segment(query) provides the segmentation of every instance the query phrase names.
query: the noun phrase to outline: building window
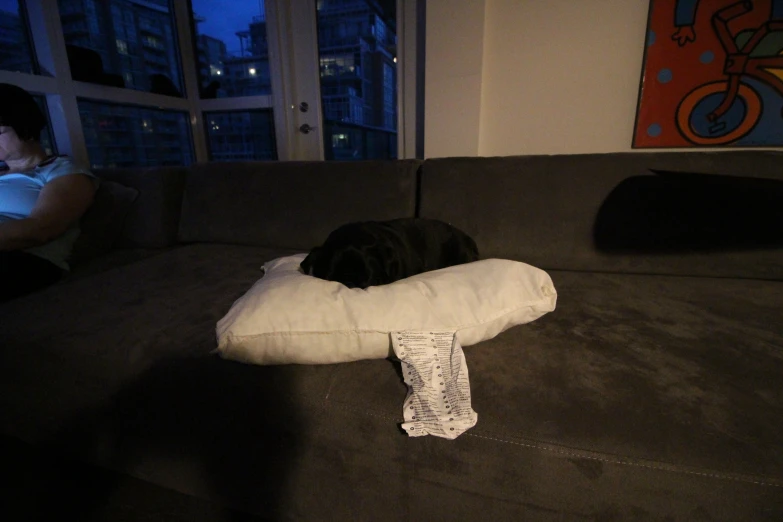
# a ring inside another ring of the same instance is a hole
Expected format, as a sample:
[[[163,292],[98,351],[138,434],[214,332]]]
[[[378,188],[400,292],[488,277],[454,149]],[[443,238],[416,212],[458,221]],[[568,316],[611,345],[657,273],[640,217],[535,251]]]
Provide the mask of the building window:
[[[24,7],[21,0],[6,0],[0,3],[0,69],[17,72],[23,72],[31,74],[36,73],[30,40],[27,31],[27,25],[25,19]]]
[[[255,110],[248,111],[204,112],[204,119],[209,143],[210,159],[214,161],[264,160],[277,160],[276,146],[272,110]]]
[[[181,112],[99,102],[90,100],[79,100],[79,109],[87,147],[92,168],[105,168],[168,165],[189,165],[193,160],[187,112]]]
[[[60,15],[72,77],[75,80],[117,87],[122,87],[173,96],[182,96],[183,89],[178,59],[178,48],[174,37],[172,9],[168,0],[58,0]],[[128,56],[132,59],[130,68],[124,58]],[[131,73],[130,81],[126,73]]]

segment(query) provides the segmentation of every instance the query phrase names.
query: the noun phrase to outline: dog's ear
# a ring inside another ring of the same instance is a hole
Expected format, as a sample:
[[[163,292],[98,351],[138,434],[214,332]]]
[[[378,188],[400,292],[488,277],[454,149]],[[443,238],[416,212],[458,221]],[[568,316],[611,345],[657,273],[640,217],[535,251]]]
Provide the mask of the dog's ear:
[[[314,247],[308,255],[300,264],[300,268],[304,274],[308,275],[312,275],[313,271],[313,267],[321,251],[321,247]]]

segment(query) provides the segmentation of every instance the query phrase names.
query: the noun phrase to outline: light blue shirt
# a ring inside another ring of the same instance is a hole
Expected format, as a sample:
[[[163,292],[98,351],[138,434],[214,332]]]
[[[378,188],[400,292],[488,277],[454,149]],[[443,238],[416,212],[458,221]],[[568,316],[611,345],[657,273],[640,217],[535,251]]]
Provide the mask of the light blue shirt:
[[[86,175],[92,179],[97,187],[99,180],[93,173],[77,165],[68,156],[59,156],[52,161],[29,171],[4,174],[0,173],[0,222],[28,218],[33,209],[42,189],[49,182],[64,175],[81,174]],[[24,251],[46,259],[64,270],[70,270],[67,260],[80,231],[77,223],[72,226],[62,235],[48,243]]]

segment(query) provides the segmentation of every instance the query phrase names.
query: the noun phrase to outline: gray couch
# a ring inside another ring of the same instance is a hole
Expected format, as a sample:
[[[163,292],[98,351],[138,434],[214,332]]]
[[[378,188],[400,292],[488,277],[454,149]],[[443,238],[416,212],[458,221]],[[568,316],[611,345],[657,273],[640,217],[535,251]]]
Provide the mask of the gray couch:
[[[27,516],[54,508],[59,516],[67,506],[80,520],[125,519],[164,520],[623,520],[744,521],[783,520],[783,252],[779,206],[768,200],[783,183],[783,154],[768,152],[683,152],[340,163],[265,163],[198,164],[191,167],[100,171],[100,175],[139,192],[108,252],[75,265],[72,276],[55,286],[0,306],[0,428],[7,439],[68,463],[37,478],[36,494],[10,491]],[[398,428],[406,389],[395,362],[378,360],[335,365],[259,367],[224,360],[215,355],[215,324],[260,275],[265,260],[310,249],[342,222],[418,215],[450,221],[476,238],[482,257],[518,259],[548,271],[559,293],[556,311],[465,350],[478,424],[453,442],[434,437],[410,438]],[[693,208],[732,210],[732,201],[714,201],[717,193],[759,198],[747,220],[764,215],[767,241],[689,245],[672,239]],[[90,488],[67,487],[81,464],[95,466]],[[711,175],[703,178],[654,173],[649,169]],[[648,218],[667,199],[664,218]],[[50,494],[66,488],[53,508]],[[682,194],[698,194],[683,206]]]

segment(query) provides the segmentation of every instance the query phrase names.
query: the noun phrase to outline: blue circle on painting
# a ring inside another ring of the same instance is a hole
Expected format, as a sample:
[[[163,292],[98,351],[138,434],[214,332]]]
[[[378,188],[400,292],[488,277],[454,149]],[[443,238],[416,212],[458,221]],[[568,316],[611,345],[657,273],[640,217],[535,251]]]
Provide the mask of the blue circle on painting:
[[[715,121],[710,121],[708,117],[724,100],[725,93],[713,93],[700,100],[694,107],[689,117],[689,123],[695,134],[705,138],[718,138],[730,133],[739,127],[747,116],[747,108],[744,98],[738,97],[729,109],[722,117]]]
[[[708,64],[713,62],[715,57],[714,53],[711,51],[706,51],[700,55],[700,62],[704,64]]]
[[[652,124],[647,128],[647,132],[648,136],[655,138],[659,137],[662,133],[662,129],[660,125],[656,123],[655,123],[653,124]]]
[[[656,34],[654,31],[650,30],[649,32],[648,30],[648,40],[647,45],[650,46],[654,44],[656,40]]]
[[[673,76],[672,72],[669,68],[665,68],[660,70],[657,76],[658,81],[662,83],[667,83],[671,81]]]

